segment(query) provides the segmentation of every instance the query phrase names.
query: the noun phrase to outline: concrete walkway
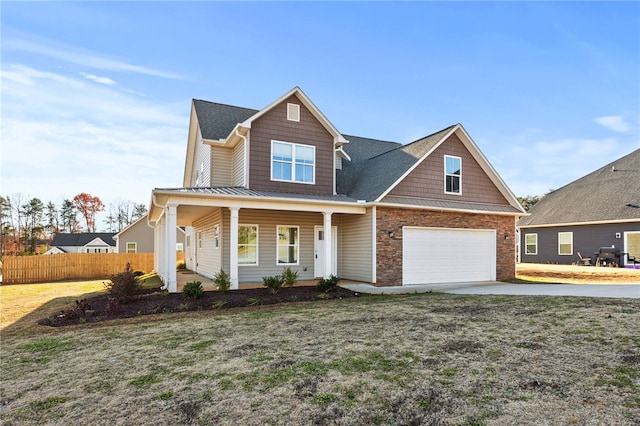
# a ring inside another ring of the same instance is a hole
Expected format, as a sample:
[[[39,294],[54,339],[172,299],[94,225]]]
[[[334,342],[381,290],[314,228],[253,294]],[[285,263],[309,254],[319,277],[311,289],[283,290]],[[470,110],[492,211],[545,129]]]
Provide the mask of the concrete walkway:
[[[453,294],[472,294],[479,295],[483,294],[500,295],[536,295],[559,296],[598,297],[613,298],[640,298],[640,283],[636,284],[516,284],[497,282],[485,282],[413,285],[390,287],[376,287],[369,284],[344,282],[339,285],[353,291],[370,294],[399,294],[432,292],[441,292]]]

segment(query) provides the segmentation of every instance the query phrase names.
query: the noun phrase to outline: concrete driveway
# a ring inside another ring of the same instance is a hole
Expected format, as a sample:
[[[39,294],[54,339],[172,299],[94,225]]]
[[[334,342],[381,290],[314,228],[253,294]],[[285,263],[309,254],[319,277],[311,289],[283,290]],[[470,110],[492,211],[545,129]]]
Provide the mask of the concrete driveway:
[[[474,282],[472,283],[432,284],[414,285],[391,287],[376,287],[368,284],[358,283],[341,283],[340,285],[353,291],[372,294],[395,294],[418,293],[433,291],[455,294],[465,294],[518,295],[572,296],[589,297],[624,298],[640,298],[640,283],[636,284],[516,284],[497,282]]]

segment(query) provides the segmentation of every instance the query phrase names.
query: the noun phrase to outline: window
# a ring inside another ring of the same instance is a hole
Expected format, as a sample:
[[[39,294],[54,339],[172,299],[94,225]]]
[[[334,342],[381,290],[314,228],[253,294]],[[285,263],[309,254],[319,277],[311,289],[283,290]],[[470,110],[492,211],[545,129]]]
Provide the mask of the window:
[[[573,232],[558,232],[558,255],[573,255]]]
[[[313,146],[296,144],[284,142],[272,141],[271,166],[271,180],[313,184],[315,180],[315,147]]]
[[[277,226],[277,265],[298,265],[299,240],[299,227],[295,226]]]
[[[525,254],[530,255],[537,255],[537,234],[525,234]]]
[[[287,120],[299,122],[300,120],[300,105],[291,103],[287,103]]]
[[[176,252],[178,253],[182,253],[184,252],[184,248],[183,243],[176,243]]]
[[[126,253],[137,253],[137,243],[135,242],[127,242],[126,245]]]
[[[461,158],[457,157],[449,156],[444,155],[445,165],[445,193],[456,194],[461,194]]]
[[[238,232],[238,265],[258,265],[258,225],[239,225]]]
[[[220,226],[221,225],[218,224],[214,225],[213,234],[214,232],[214,247],[215,249],[219,249],[220,247]]]

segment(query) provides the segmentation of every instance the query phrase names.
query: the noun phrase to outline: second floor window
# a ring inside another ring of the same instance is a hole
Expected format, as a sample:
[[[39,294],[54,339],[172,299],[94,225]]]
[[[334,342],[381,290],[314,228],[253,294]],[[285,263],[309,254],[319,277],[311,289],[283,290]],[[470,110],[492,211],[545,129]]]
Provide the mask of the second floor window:
[[[281,181],[303,183],[311,184],[315,183],[315,147],[313,146],[276,141],[272,141],[271,160],[271,179],[277,181]]]
[[[461,157],[445,156],[445,193],[454,194],[461,194]]]

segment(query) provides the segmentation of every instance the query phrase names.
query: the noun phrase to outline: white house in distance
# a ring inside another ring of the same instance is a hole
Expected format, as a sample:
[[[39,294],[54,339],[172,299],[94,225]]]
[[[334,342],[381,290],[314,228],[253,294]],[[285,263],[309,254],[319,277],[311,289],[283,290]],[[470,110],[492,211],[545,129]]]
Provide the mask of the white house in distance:
[[[113,253],[117,252],[116,243],[114,239],[115,233],[56,233],[52,241],[50,249],[43,254],[78,253]]]

